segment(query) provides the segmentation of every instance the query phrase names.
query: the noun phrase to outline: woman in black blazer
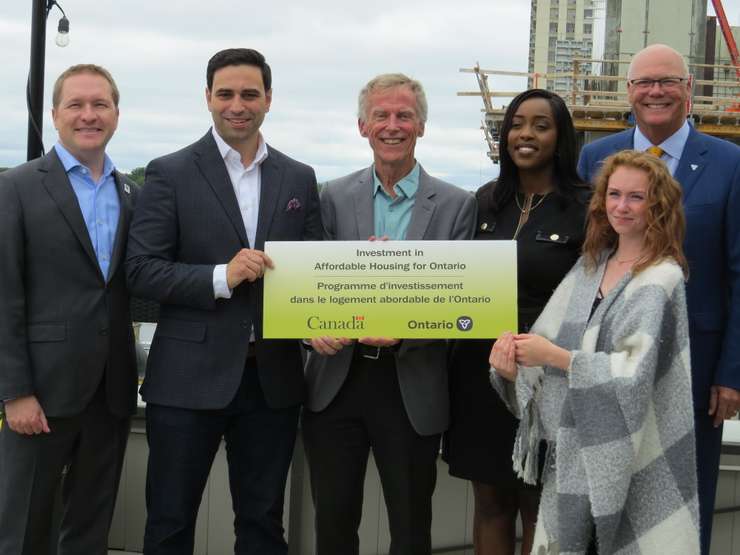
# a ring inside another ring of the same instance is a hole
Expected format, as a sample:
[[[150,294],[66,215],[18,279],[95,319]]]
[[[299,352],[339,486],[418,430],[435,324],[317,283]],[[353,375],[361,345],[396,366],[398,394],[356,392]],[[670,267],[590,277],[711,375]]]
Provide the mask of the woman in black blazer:
[[[519,332],[526,332],[539,315],[554,289],[578,258],[584,237],[584,221],[590,190],[577,175],[575,131],[566,105],[559,96],[544,90],[532,89],[518,95],[509,106],[502,122],[500,145],[500,177],[477,190],[478,212],[476,240],[516,240],[518,264],[518,312]],[[515,527],[517,514],[521,513],[523,528],[522,554],[530,551],[539,498],[539,488],[525,485],[513,472],[511,456],[517,423],[490,386],[488,357],[493,341],[487,340],[459,340],[452,345],[450,372],[451,424],[444,441],[444,454],[451,475],[472,481],[475,500],[473,536],[476,555],[513,554],[516,542]]]

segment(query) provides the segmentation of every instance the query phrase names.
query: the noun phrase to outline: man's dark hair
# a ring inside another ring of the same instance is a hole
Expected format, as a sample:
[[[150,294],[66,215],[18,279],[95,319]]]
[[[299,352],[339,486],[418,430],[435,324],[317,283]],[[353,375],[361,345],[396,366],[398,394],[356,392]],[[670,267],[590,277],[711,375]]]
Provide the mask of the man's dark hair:
[[[261,53],[253,49],[243,48],[232,48],[219,51],[209,60],[207,67],[207,86],[210,91],[213,84],[213,78],[216,71],[226,66],[249,65],[257,67],[261,70],[263,83],[266,92],[271,89],[271,70],[264,57]]]

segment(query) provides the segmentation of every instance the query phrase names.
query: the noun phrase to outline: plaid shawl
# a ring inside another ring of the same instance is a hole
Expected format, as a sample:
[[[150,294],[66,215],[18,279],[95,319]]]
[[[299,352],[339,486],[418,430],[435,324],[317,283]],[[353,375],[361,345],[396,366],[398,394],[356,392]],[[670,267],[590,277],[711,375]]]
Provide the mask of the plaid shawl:
[[[549,447],[542,478],[543,488],[533,554],[584,554],[595,529],[599,554],[654,554],[691,555],[699,553],[698,507],[688,334],[683,274],[672,260],[655,264],[634,277],[630,272],[605,296],[589,321],[591,309],[605,269],[608,253],[603,254],[596,272],[586,270],[582,257],[559,285],[532,330],[572,352],[571,366],[567,372],[554,368],[521,368],[514,388],[492,371],[492,384],[521,421],[513,454],[514,468],[526,482],[536,482],[538,442],[547,438]]]

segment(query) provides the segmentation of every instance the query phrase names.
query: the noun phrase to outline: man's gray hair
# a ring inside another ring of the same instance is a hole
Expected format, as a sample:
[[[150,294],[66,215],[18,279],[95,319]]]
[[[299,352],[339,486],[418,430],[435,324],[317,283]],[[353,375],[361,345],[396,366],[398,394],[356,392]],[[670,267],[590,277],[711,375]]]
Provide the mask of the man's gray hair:
[[[358,100],[358,117],[361,121],[366,122],[368,106],[368,98],[371,93],[381,90],[386,90],[402,86],[407,86],[415,94],[417,109],[416,107],[417,115],[422,123],[426,123],[428,112],[428,106],[424,90],[420,82],[409,77],[401,73],[389,73],[376,76],[367,83],[360,92]]]

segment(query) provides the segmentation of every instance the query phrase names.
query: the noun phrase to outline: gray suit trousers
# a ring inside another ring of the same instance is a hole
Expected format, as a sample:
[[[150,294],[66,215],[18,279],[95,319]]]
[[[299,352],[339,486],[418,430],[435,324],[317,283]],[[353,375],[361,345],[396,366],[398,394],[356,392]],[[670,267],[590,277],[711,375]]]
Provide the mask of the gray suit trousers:
[[[106,555],[109,529],[113,513],[131,420],[112,415],[106,405],[104,393],[101,387],[84,411],[71,417],[47,419],[52,433],[29,436],[17,434],[4,425],[0,433],[0,555]],[[60,486],[62,508],[59,533],[51,532]]]

